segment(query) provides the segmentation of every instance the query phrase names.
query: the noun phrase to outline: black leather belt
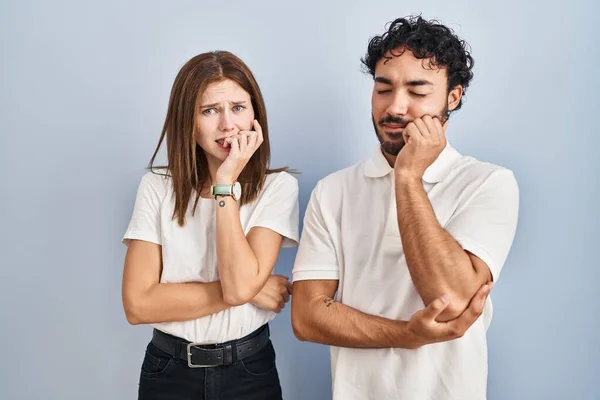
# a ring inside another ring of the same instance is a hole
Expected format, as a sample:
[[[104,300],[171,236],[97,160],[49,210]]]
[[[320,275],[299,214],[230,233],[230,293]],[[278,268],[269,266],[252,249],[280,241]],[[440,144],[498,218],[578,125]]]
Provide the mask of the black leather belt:
[[[269,329],[267,323],[254,332],[240,339],[220,344],[206,344],[192,343],[188,341],[154,329],[153,333],[152,342],[155,346],[164,352],[174,357],[187,361],[189,368],[212,367],[230,365],[237,361],[255,354],[268,344],[269,340]]]

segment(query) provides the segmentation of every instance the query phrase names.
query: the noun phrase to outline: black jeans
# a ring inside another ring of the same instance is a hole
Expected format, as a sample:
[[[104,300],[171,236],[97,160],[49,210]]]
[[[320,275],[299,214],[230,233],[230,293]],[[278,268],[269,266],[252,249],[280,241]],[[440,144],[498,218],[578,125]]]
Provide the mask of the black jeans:
[[[185,360],[173,357],[159,349],[151,342],[147,345],[146,353],[142,364],[139,387],[139,400],[188,400],[210,400],[214,399],[225,400],[282,400],[282,393],[275,361],[275,352],[270,339],[268,344],[257,353],[249,357],[235,361],[232,365],[202,368],[190,368]]]

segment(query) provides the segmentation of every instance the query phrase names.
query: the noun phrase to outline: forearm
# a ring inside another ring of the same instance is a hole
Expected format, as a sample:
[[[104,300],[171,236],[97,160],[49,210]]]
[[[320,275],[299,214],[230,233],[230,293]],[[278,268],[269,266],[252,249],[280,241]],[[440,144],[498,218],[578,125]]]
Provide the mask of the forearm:
[[[134,300],[125,298],[124,304],[128,321],[133,324],[144,324],[192,320],[219,312],[231,307],[224,301],[220,281],[206,283],[158,283],[153,285],[142,294],[136,296]]]
[[[225,201],[225,207],[217,206],[217,253],[218,269],[225,301],[229,304],[236,305],[246,303],[258,293],[268,278],[268,274],[260,274],[259,265],[257,258],[249,244],[241,226],[238,203],[230,197],[220,197],[217,201]]]
[[[398,216],[398,224],[403,248],[410,274],[416,288],[426,305],[436,298],[446,294],[450,297],[451,304],[447,313],[460,313],[467,305],[469,300],[482,284],[477,278],[477,274],[468,255],[449,233],[440,226],[420,180],[396,178],[396,197]]]
[[[301,340],[341,347],[356,348],[414,348],[418,347],[416,339],[408,330],[406,321],[397,321],[367,314],[335,301],[326,295],[322,295],[313,299],[307,311],[302,311],[292,312],[292,319],[295,335]]]

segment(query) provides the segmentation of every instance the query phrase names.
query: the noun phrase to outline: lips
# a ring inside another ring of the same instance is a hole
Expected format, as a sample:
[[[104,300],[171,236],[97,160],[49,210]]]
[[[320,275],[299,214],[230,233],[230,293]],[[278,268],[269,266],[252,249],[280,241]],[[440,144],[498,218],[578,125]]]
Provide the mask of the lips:
[[[404,124],[406,125],[387,124],[383,124],[384,129],[393,130],[399,130],[403,129],[408,125]]]
[[[227,142],[226,144],[224,139],[217,139],[219,140],[215,140],[215,142],[220,149],[226,150],[230,150],[230,147],[228,143]]]

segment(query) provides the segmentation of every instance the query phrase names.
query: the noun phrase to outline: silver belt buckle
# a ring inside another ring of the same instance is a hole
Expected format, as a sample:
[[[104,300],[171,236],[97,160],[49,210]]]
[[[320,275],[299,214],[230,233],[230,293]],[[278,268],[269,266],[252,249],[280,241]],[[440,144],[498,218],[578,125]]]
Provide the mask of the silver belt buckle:
[[[191,368],[200,368],[215,367],[219,365],[205,365],[193,364],[191,360],[192,352],[191,354],[191,349],[192,347],[202,345],[202,343],[189,343],[187,346],[187,356],[188,366]]]

